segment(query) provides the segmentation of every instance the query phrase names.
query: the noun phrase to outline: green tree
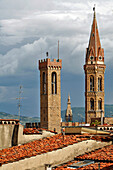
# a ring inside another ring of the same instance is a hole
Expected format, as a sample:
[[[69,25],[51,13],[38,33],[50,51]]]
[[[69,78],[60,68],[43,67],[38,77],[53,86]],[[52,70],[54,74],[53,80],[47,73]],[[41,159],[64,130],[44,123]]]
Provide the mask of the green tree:
[[[94,125],[96,129],[96,135],[97,133],[97,129],[98,125],[100,125],[102,123],[97,120],[94,121],[96,122],[92,122],[92,125]]]

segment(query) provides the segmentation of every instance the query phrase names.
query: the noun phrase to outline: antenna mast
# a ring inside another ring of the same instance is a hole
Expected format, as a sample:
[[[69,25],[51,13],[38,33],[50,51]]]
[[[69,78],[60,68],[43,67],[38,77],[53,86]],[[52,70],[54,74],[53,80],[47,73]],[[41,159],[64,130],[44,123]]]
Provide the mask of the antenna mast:
[[[15,99],[18,100],[18,117],[20,121],[20,111],[21,103],[21,99],[25,99],[21,97],[22,90],[22,86],[20,84],[19,91],[19,97]]]
[[[59,39],[58,41],[58,60],[59,58]]]

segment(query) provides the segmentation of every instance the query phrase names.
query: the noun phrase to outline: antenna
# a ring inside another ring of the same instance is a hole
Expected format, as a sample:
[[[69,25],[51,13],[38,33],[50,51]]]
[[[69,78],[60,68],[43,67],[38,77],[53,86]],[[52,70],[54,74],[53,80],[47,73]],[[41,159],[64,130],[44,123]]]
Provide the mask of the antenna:
[[[52,59],[52,53],[51,55],[51,61]]]
[[[59,39],[58,41],[58,60],[59,58]]]
[[[42,47],[41,49],[41,59],[42,57]]]
[[[19,97],[15,99],[18,100],[18,117],[20,121],[20,111],[21,103],[21,99],[25,99],[21,97],[21,95],[23,91],[22,90],[22,86],[20,84],[19,91]]]

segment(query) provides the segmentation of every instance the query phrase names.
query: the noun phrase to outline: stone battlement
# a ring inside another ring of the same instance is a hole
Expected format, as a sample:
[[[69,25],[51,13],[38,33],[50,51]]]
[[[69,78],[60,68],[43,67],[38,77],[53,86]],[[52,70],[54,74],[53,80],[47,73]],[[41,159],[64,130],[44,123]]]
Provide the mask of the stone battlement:
[[[61,70],[62,66],[62,60],[60,59],[55,60],[57,59],[50,60],[52,59],[49,58],[47,58],[43,60],[39,60],[39,70],[42,68],[49,68],[47,67],[54,68],[60,68]]]
[[[20,120],[16,119],[0,119],[0,124],[15,124],[19,123]]]

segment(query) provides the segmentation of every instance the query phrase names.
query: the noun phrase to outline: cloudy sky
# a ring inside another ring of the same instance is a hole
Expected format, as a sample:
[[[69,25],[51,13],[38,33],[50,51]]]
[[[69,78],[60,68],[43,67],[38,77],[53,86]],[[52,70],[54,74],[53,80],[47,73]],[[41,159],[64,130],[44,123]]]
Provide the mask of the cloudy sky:
[[[39,116],[40,99],[39,97],[40,93],[38,64],[38,60],[45,57],[46,50],[47,52],[48,50],[50,58],[57,58],[57,42],[60,41],[60,57],[63,61],[62,76],[62,110],[66,108],[68,93],[70,93],[71,97],[72,106],[84,106],[84,72],[83,67],[85,59],[85,52],[88,45],[89,38],[93,16],[93,6],[96,4],[97,19],[101,43],[105,51],[105,63],[107,67],[105,75],[105,104],[113,104],[113,0],[101,0],[97,1],[87,0],[26,0],[0,0],[0,111],[1,111],[13,114],[18,114],[17,102],[16,97],[18,97],[19,87],[21,84],[23,87],[23,91],[22,95],[24,98],[21,103],[22,104],[21,111],[21,115],[35,116]]]

